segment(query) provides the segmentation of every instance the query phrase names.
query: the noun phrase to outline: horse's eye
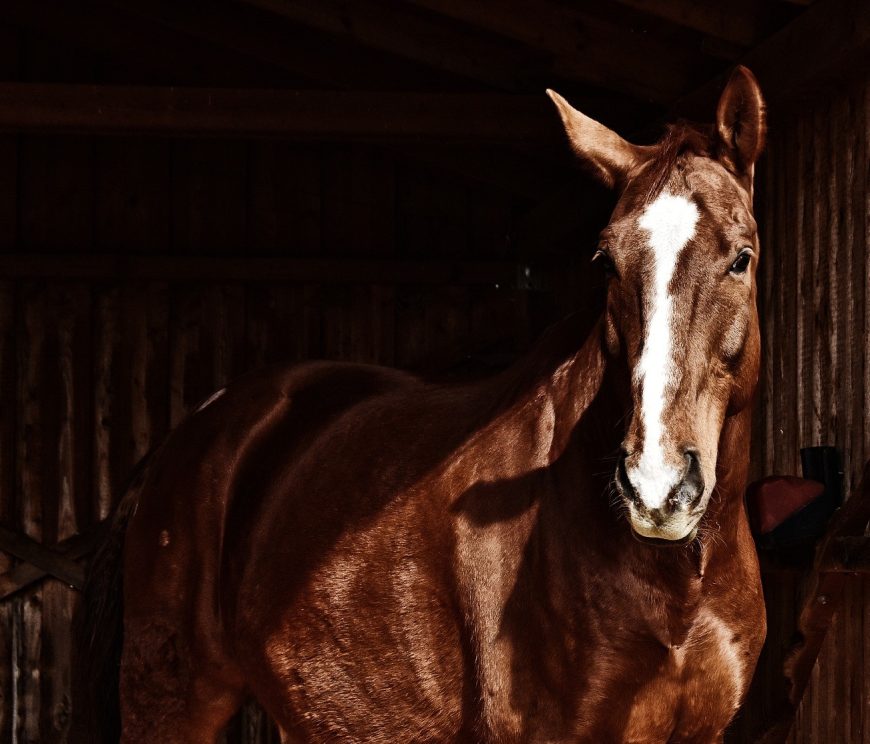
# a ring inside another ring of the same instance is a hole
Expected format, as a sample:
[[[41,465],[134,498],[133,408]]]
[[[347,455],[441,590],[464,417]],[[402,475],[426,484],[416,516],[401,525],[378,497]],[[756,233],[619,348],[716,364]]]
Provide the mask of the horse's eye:
[[[729,271],[733,274],[743,274],[747,269],[751,260],[752,253],[751,249],[747,247],[742,250],[730,267]]]
[[[602,266],[605,273],[608,277],[615,276],[617,273],[614,262],[605,249],[598,249],[593,256],[592,261],[597,263]]]

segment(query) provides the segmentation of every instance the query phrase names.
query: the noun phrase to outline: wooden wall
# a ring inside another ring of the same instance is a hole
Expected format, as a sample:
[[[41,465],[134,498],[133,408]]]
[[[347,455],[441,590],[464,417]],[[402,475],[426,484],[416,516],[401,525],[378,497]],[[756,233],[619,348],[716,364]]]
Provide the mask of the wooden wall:
[[[29,277],[11,261],[3,265],[15,276],[0,279],[0,521],[49,545],[87,528],[109,512],[132,465],[198,402],[242,372],[271,362],[324,358],[388,364],[448,377],[480,373],[511,358],[528,343],[527,293],[517,291],[513,273],[495,286],[502,267],[512,267],[508,232],[519,203],[510,195],[383,149],[364,146],[296,145],[272,142],[21,137],[0,139],[0,244],[40,276]],[[70,620],[78,595],[57,581],[49,580],[0,606],[0,742],[63,742],[69,717]],[[181,277],[115,277],[92,258],[80,276],[69,278],[70,265],[82,254],[103,256],[106,264],[139,257],[147,267],[161,255],[184,259],[190,269]],[[264,741],[268,728],[254,711],[234,722],[228,741]],[[309,261],[305,283],[270,276],[269,268],[305,258]],[[259,276],[239,278],[237,268],[256,266],[258,257],[277,259]],[[406,270],[416,260],[447,269],[441,278]],[[476,273],[450,272],[473,257],[481,265]],[[354,260],[358,275],[338,268]],[[0,572],[11,565],[0,553]]]
[[[868,208],[868,146],[870,142],[870,76],[859,75],[803,102],[771,111],[768,151],[758,176],[757,214],[762,231],[762,270],[759,287],[763,329],[764,363],[754,443],[756,476],[775,473],[801,475],[799,449],[804,446],[835,445],[843,455],[848,496],[870,455],[870,215]],[[791,741],[798,743],[870,743],[870,582],[857,576],[848,580],[844,603],[827,638],[802,705]],[[764,575],[770,633],[749,704],[738,727],[744,733],[771,719],[771,705],[781,678],[781,660],[793,640],[795,616],[801,598],[802,574],[778,570]]]

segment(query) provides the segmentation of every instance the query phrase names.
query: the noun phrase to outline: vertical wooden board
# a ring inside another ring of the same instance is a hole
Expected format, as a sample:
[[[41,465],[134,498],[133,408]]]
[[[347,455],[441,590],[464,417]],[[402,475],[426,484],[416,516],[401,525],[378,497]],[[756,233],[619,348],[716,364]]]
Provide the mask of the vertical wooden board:
[[[788,343],[789,334],[793,333],[794,327],[790,298],[785,289],[792,278],[792,272],[796,270],[795,252],[787,248],[789,241],[785,241],[785,250],[780,244],[776,254],[775,306],[776,320],[774,380],[789,380],[795,372],[790,353],[794,347]],[[793,474],[791,450],[794,445],[793,434],[790,430],[790,425],[793,420],[789,406],[788,384],[774,386],[773,414],[774,418],[774,473]],[[779,235],[793,234],[793,225],[789,217],[788,171],[793,162],[790,156],[794,148],[792,130],[780,134],[780,157],[777,164],[778,172],[777,225]]]
[[[59,366],[59,378],[62,386],[58,448],[56,452],[58,481],[54,486],[55,494],[45,493],[44,498],[57,498],[56,523],[51,525],[52,541],[72,536],[89,523],[90,510],[83,512],[91,493],[90,474],[91,372],[90,333],[91,329],[89,288],[81,285],[67,285],[58,293],[56,326],[58,358],[52,361]],[[57,580],[49,580],[43,585],[42,638],[40,666],[44,673],[41,680],[41,713],[40,730],[43,741],[65,742],[68,733],[71,711],[71,694],[72,618],[78,595]],[[49,531],[43,530],[44,540]]]
[[[865,460],[870,454],[870,185],[867,161],[870,156],[870,79],[865,79],[863,86],[863,134],[859,148],[863,156],[861,162],[864,213],[863,226],[863,297],[863,328],[862,339],[864,351],[863,366],[863,418],[864,424],[863,451]],[[864,625],[870,629],[870,624]]]
[[[171,177],[170,142],[158,139],[116,138],[99,138],[95,144],[95,177],[94,242],[96,251],[114,253],[168,253],[171,245],[170,197]]]
[[[87,286],[68,284],[24,286],[18,336],[18,373],[20,384],[18,455],[18,484],[20,526],[34,538],[49,544],[75,533],[79,529],[78,493],[90,494],[90,449],[86,433],[90,415],[90,296]],[[18,687],[18,735],[27,740],[64,741],[69,720],[70,628],[74,597],[67,588],[55,581],[49,581],[20,600],[21,653]]]
[[[15,250],[17,243],[18,159],[18,137],[14,135],[2,135],[0,139],[0,252],[9,252]],[[0,73],[5,81],[18,79],[19,55],[20,55],[19,42],[20,31],[3,25],[0,29]]]
[[[812,246],[813,291],[812,298],[814,333],[812,352],[812,406],[811,445],[823,444],[827,435],[824,397],[826,380],[829,367],[826,338],[830,330],[826,263],[830,247],[828,242],[829,205],[826,199],[827,179],[829,167],[826,161],[824,137],[827,125],[826,110],[820,106],[813,110],[811,119],[812,133],[812,147],[815,155],[811,195],[814,203],[814,228]]]
[[[93,177],[93,146],[90,138],[29,135],[20,138],[19,174],[19,242],[21,250],[39,252],[63,253],[90,252],[93,247],[93,212],[94,200]]]
[[[103,519],[122,495],[121,491],[134,464],[161,440],[168,427],[168,293],[165,285],[155,283],[144,285],[109,285],[99,288],[95,299],[94,426],[94,449],[96,504],[96,516]]]
[[[323,155],[320,146],[263,140],[252,143],[251,150],[249,192],[250,216],[248,220],[248,244],[250,252],[259,255],[292,256],[309,256],[318,254],[321,250],[322,174]]]
[[[851,458],[850,486],[857,486],[860,479],[864,460],[870,452],[870,406],[865,410],[865,401],[869,395],[863,375],[867,367],[870,326],[865,319],[870,307],[865,283],[870,272],[870,263],[865,263],[870,237],[870,205],[867,201],[867,158],[870,151],[870,133],[865,136],[852,137],[852,146],[846,150],[851,175],[848,194],[850,229],[849,242],[851,257],[848,270],[849,284],[849,318],[846,325],[849,330],[848,347],[851,353],[850,377],[852,386],[852,394],[849,401],[851,416],[849,447]],[[864,83],[851,90],[850,101],[851,113],[848,125],[850,132],[867,132],[870,100],[865,108]]]
[[[278,363],[286,363],[305,360],[320,343],[320,312],[317,289],[310,285],[276,284],[258,284],[246,287],[246,332],[249,364],[252,369]]]
[[[16,528],[15,465],[16,415],[15,308],[15,287],[10,283],[3,281],[0,285],[0,524],[8,528]],[[13,652],[13,602],[0,602],[0,659],[4,659],[0,666],[0,741],[12,741],[14,692],[13,683],[13,666],[17,660]],[[12,567],[11,557],[0,551],[0,573]]]
[[[19,408],[16,417],[19,422],[16,453],[16,485],[18,528],[37,540],[42,537],[42,462],[49,431],[43,431],[40,409],[47,401],[40,401],[44,386],[41,379],[47,345],[45,316],[47,312],[45,292],[31,285],[23,287],[18,331],[16,341]],[[40,702],[39,667],[41,632],[42,589],[38,588],[16,599],[13,606],[14,692],[13,741],[38,741]]]
[[[471,192],[467,184],[450,175],[436,169],[418,164],[405,163],[400,167],[398,199],[397,203],[400,251],[403,255],[414,257],[469,257],[471,252],[469,242],[471,218],[470,201]]]
[[[402,287],[397,290],[396,331],[396,365],[426,374],[444,375],[461,362],[468,352],[470,328],[470,314],[469,291],[467,287],[446,285],[442,287]]]
[[[201,402],[245,370],[245,307],[243,286],[233,284],[216,284],[212,285],[187,285],[173,287],[171,291],[170,336],[170,425],[175,426]]]
[[[772,413],[772,406],[774,394],[775,320],[774,294],[776,267],[776,258],[778,254],[777,232],[775,226],[777,213],[775,201],[778,195],[777,162],[778,143],[772,142],[765,161],[764,218],[764,244],[761,248],[762,252],[760,271],[761,275],[760,308],[762,331],[762,361],[759,403],[761,410],[761,441],[758,449],[764,454],[759,476],[774,473],[773,451],[774,447],[774,417]]]
[[[396,235],[396,186],[395,165],[392,156],[382,150],[362,145],[329,147],[324,156],[322,203],[322,246],[325,254],[335,256],[385,256],[395,253]]]
[[[844,129],[848,121],[848,96],[838,95],[831,100],[829,108],[830,121],[826,142],[831,164],[830,168],[828,197],[830,219],[828,235],[830,249],[826,264],[828,275],[828,301],[830,308],[830,331],[827,341],[830,366],[826,389],[827,442],[836,446],[843,455],[847,474],[851,463],[851,453],[846,452],[848,424],[846,417],[847,402],[853,394],[849,375],[850,361],[847,355],[845,339],[850,330],[846,324],[849,287],[847,277],[849,262],[849,228],[846,214],[851,210],[846,198],[848,192],[847,152],[849,135]]]
[[[393,356],[393,290],[389,287],[374,285],[336,285],[322,290],[323,306],[322,310],[323,346],[324,356],[329,359],[367,363],[391,363]]]
[[[469,234],[466,257],[471,258],[509,258],[513,256],[514,249],[510,242],[511,222],[517,208],[507,196],[479,185],[470,190],[470,215]]]
[[[172,243],[174,252],[182,254],[221,255],[239,254],[244,251],[247,232],[247,188],[248,146],[246,142],[230,140],[184,139],[174,141],[172,147]]]
[[[813,245],[815,226],[815,215],[814,196],[812,190],[815,154],[812,143],[812,120],[809,114],[800,115],[797,125],[800,136],[800,145],[797,153],[791,156],[799,158],[801,179],[796,186],[795,193],[800,202],[801,242],[794,248],[799,252],[800,270],[799,278],[800,298],[800,311],[798,315],[798,361],[800,372],[798,380],[799,421],[799,442],[803,447],[812,444],[813,398],[813,387],[812,382],[814,330],[813,291]]]
[[[470,318],[470,351],[476,355],[486,355],[507,361],[517,356],[522,347],[522,335],[523,325],[521,315],[523,308],[520,298],[521,291],[506,287],[487,286],[483,285],[469,288]]]

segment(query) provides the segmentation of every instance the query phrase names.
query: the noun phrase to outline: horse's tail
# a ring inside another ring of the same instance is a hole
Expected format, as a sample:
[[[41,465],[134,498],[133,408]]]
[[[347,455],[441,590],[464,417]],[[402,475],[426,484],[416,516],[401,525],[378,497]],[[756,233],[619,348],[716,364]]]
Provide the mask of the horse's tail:
[[[73,712],[70,742],[82,744],[108,744],[120,740],[120,669],[123,634],[123,565],[122,556],[127,526],[136,509],[150,454],[139,462],[130,477],[124,495],[107,521],[101,542],[91,560],[79,608],[74,621],[73,686]]]

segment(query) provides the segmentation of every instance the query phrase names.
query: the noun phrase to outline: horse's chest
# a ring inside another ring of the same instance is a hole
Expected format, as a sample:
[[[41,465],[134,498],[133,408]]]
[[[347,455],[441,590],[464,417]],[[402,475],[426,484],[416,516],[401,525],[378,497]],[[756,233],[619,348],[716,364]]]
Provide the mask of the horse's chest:
[[[743,628],[708,609],[703,609],[683,642],[668,649],[664,661],[654,673],[636,689],[628,715],[623,740],[628,742],[697,741],[714,740],[721,732],[738,708],[752,672],[751,642]]]

